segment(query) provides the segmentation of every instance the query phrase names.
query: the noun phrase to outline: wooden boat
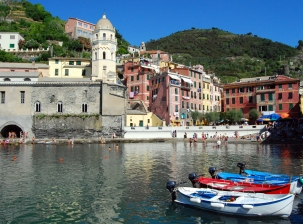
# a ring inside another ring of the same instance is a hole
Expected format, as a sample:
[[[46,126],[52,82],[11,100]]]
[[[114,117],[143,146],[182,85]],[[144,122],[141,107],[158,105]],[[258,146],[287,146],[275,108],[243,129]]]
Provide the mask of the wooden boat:
[[[195,207],[200,209],[231,215],[255,217],[287,217],[291,214],[293,205],[294,198],[294,194],[274,194],[252,193],[221,191],[212,189],[185,187],[177,186],[176,182],[170,181],[166,183],[166,187],[170,192],[172,196],[172,200],[181,204]]]
[[[257,184],[249,182],[241,181],[243,182],[234,182],[230,180],[218,179],[209,178],[201,176],[197,176],[195,173],[191,173],[190,175],[189,173],[189,179],[194,187],[203,188],[208,188],[225,191],[229,191],[250,192],[258,193],[277,194],[286,194],[290,193],[290,188],[291,184],[287,183],[282,185],[260,184]]]
[[[234,182],[249,182],[259,184],[281,185],[285,184],[290,183],[290,193],[296,194],[300,194],[302,190],[303,185],[299,176],[277,175],[247,175],[241,171],[245,168],[243,168],[243,164],[239,163],[238,163],[237,167],[240,167],[240,171],[239,174],[230,173],[224,172],[217,172],[217,171],[215,167],[211,167],[209,168],[209,172],[213,178],[221,179],[230,180]]]

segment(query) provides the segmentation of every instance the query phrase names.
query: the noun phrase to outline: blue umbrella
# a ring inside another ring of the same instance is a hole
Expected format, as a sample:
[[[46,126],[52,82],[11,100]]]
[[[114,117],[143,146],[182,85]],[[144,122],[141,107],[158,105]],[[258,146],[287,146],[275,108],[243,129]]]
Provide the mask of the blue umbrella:
[[[273,115],[272,113],[269,117],[271,121],[275,121],[280,119],[282,117],[278,114],[274,113]]]

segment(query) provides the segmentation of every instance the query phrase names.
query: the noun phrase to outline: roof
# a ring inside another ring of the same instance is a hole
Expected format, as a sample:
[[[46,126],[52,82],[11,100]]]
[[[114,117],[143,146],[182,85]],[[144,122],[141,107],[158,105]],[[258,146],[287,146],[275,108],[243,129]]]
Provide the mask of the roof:
[[[28,69],[37,68],[43,68],[48,69],[49,67],[49,65],[40,63],[14,63],[4,62],[0,62],[0,68],[23,68],[27,69],[28,67]]]
[[[87,82],[91,81],[90,78],[58,78],[42,77],[37,81],[42,82]]]
[[[148,111],[144,103],[142,102],[144,101],[138,100],[130,100],[126,101],[128,102],[128,108],[126,110],[126,114],[132,114],[136,115],[134,114],[146,115]]]
[[[53,58],[49,58],[49,60],[71,60],[76,61],[74,60],[85,61],[91,61],[91,58],[76,58],[62,57],[51,57]]]
[[[68,20],[72,19],[82,22],[95,26],[96,25],[90,22],[85,21],[74,17],[70,17]]]
[[[107,19],[105,13],[102,18],[98,21],[96,25],[95,30],[100,29],[109,29],[114,30],[114,28],[111,22]]]
[[[12,72],[8,71],[10,72],[0,72],[0,77],[11,78],[38,78],[38,77],[40,73],[41,72]]]

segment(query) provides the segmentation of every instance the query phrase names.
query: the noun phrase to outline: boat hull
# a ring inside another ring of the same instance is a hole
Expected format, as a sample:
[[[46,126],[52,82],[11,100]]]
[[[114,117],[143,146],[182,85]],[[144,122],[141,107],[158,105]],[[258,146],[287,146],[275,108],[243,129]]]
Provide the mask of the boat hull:
[[[257,217],[288,217],[291,213],[293,205],[294,198],[293,194],[274,195],[262,194],[261,193],[251,194],[236,192],[225,192],[208,189],[202,189],[183,187],[177,187],[177,198],[175,202],[185,205],[192,206],[200,209],[207,210],[223,214],[232,215],[242,216]],[[224,201],[223,198],[225,197],[234,197],[236,198],[233,202]],[[204,198],[204,193],[196,193],[200,191],[201,192],[207,192]],[[210,195],[211,195],[211,198],[206,198]],[[216,194],[213,197],[211,194]]]

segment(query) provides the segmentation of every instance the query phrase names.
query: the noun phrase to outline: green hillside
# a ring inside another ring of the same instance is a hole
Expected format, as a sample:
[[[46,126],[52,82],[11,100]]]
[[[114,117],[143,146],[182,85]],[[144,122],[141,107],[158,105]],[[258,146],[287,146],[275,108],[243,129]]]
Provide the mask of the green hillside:
[[[60,57],[79,57],[90,58],[92,54],[90,53],[91,47],[89,39],[84,38],[80,38],[76,40],[69,40],[64,31],[64,26],[66,22],[57,17],[53,17],[51,13],[47,12],[41,4],[33,4],[25,0],[8,0],[0,3],[0,18],[2,18],[0,22],[0,32],[19,32],[24,37],[25,41],[19,42],[19,47],[24,49],[29,48],[42,48],[46,49],[49,45],[53,45],[53,55]],[[116,35],[118,43],[118,53],[127,53],[127,48],[129,44],[127,41],[123,39],[122,35],[116,29]],[[21,61],[20,57],[0,51],[0,61]],[[50,53],[44,53],[38,58],[36,58],[36,61],[47,61],[50,56]],[[63,42],[63,46],[59,46],[59,42]],[[81,18],[81,15],[77,16]]]
[[[284,65],[288,66],[291,59],[300,52],[296,49],[281,43],[258,37],[249,33],[245,35],[237,35],[215,28],[205,30],[192,28],[191,30],[187,30],[174,33],[166,37],[155,40],[151,40],[145,44],[148,50],[159,49],[173,54],[173,61],[187,65],[202,64],[206,70],[210,70],[220,77],[223,82],[233,81],[240,78],[249,77],[279,73],[280,74],[284,73]],[[290,74],[294,75],[298,75],[295,70],[290,69]],[[298,67],[302,66],[302,62],[298,62]]]

